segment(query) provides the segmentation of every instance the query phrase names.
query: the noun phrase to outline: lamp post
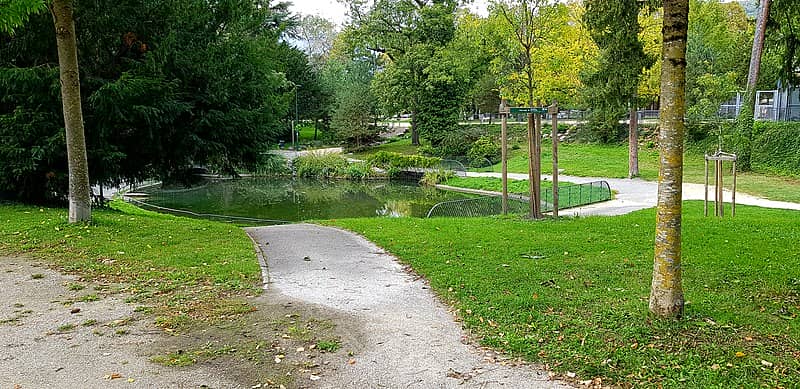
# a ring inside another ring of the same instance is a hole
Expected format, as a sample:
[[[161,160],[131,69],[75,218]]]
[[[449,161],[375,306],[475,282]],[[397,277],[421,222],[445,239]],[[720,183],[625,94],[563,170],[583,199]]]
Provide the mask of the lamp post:
[[[294,84],[295,104],[295,112],[294,119],[292,122],[292,126],[291,131],[292,147],[294,151],[297,151],[296,138],[298,137],[296,131],[297,122],[299,121],[298,116],[298,88],[303,86],[300,84]]]

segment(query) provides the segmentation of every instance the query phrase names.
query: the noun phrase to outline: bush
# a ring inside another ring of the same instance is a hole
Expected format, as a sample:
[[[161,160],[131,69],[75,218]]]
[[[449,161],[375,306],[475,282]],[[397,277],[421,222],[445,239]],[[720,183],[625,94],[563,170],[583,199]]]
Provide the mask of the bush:
[[[370,164],[363,162],[357,162],[349,165],[344,171],[344,177],[348,179],[357,180],[363,180],[375,176],[375,172]]]
[[[265,176],[285,175],[290,173],[286,158],[278,154],[266,153],[260,155],[256,164],[255,170],[253,171],[256,175]]]
[[[382,168],[388,170],[392,168],[399,169],[414,167],[421,168],[433,168],[437,166],[441,163],[441,158],[428,157],[417,155],[408,155],[397,153],[381,151],[369,157],[367,161],[370,165]]]
[[[454,173],[451,171],[441,170],[427,171],[420,180],[420,184],[427,186],[434,186],[451,178],[454,177]]]
[[[487,136],[483,136],[473,143],[468,152],[467,155],[470,165],[474,167],[483,167],[492,164],[498,160],[501,154],[501,146],[497,143],[493,137]]]
[[[751,162],[753,170],[784,175],[800,176],[800,123],[790,122],[756,122],[754,126],[752,147]]]
[[[293,163],[296,173],[299,177],[316,178],[332,178],[344,175],[349,165],[346,159],[340,155],[331,153],[323,154],[310,153],[306,155],[297,157]]]

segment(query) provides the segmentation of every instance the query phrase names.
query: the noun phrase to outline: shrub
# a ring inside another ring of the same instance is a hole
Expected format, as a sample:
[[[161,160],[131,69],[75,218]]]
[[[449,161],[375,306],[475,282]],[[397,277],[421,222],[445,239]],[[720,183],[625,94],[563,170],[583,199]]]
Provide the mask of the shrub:
[[[350,179],[357,180],[361,180],[366,179],[372,177],[376,175],[371,165],[367,163],[363,162],[358,162],[356,163],[351,163],[344,171],[344,177]]]
[[[419,155],[408,155],[397,153],[381,151],[369,157],[367,161],[371,165],[385,169],[395,168],[400,169],[412,167],[425,168],[432,168],[438,166],[441,162],[441,158],[431,157],[427,157]]]
[[[751,159],[752,168],[757,171],[767,172],[795,176],[800,176],[800,123],[790,122],[756,122],[754,126]]]
[[[440,170],[435,170],[431,171],[425,172],[423,176],[420,180],[420,184],[427,186],[434,186],[451,178],[454,177],[454,173],[452,171]]]
[[[483,136],[473,143],[468,152],[467,155],[471,166],[476,167],[481,167],[493,164],[501,156],[501,146],[497,143],[493,137],[487,136]]]
[[[332,178],[343,175],[349,165],[346,159],[340,155],[331,153],[325,154],[310,153],[296,158],[293,163],[296,173],[299,177],[316,178]]]
[[[256,164],[255,170],[252,172],[261,176],[266,176],[285,175],[290,173],[286,158],[278,154],[266,153],[260,155]]]

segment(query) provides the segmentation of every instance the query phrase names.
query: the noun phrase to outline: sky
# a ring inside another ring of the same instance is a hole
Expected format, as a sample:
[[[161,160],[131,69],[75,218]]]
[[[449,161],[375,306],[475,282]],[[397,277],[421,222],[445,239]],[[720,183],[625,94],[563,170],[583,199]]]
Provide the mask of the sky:
[[[290,9],[298,14],[305,15],[316,15],[321,16],[336,23],[340,27],[344,22],[346,18],[346,9],[344,5],[335,0],[288,0],[294,3]],[[470,8],[481,14],[485,14],[486,10],[487,0],[475,0]]]

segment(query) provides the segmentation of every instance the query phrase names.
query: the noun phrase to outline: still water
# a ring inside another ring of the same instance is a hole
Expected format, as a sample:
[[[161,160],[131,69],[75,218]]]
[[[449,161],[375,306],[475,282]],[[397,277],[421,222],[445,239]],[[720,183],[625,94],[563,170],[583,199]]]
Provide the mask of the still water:
[[[298,221],[313,219],[329,219],[363,217],[425,217],[429,209],[438,202],[468,198],[467,195],[418,186],[415,182],[377,181],[356,182],[340,180],[330,181],[272,178],[248,178],[244,179],[208,181],[187,189],[164,189],[155,187],[142,191],[149,194],[146,202],[153,205],[198,213],[271,220]]]

